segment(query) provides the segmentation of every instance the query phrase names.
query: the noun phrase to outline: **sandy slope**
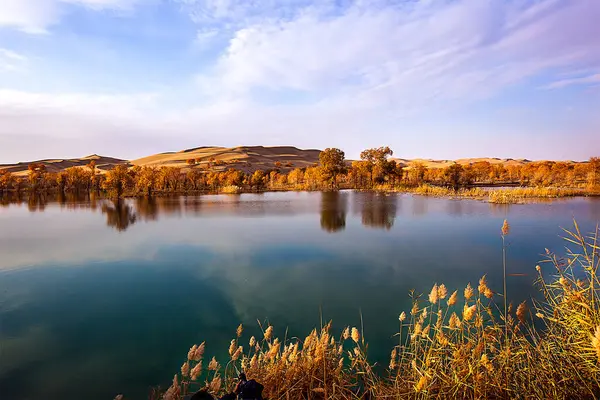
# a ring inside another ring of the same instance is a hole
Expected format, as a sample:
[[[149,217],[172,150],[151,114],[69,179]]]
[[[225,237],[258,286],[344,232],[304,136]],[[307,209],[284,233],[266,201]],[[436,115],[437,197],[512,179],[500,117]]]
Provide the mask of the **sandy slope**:
[[[260,146],[241,146],[232,148],[218,147],[200,147],[174,152],[161,153],[130,161],[94,155],[78,159],[70,159],[44,160],[34,161],[44,163],[49,171],[56,172],[69,167],[86,165],[92,160],[96,160],[97,166],[101,171],[105,171],[118,164],[123,164],[160,167],[165,166],[188,168],[187,160],[192,159],[196,160],[197,164],[194,168],[209,167],[214,170],[224,170],[228,168],[235,168],[248,172],[252,172],[258,169],[266,170],[274,168],[278,161],[281,165],[281,170],[286,172],[294,168],[308,167],[317,164],[320,150],[313,149],[305,150],[290,146],[276,146],[272,147]],[[463,165],[467,165],[475,162],[486,161],[492,164],[523,165],[532,161],[524,159],[473,158],[453,160],[411,159],[392,158],[406,167],[416,162],[420,162],[429,168],[440,168],[449,166],[455,161]],[[0,165],[0,169],[6,169],[18,175],[26,175],[29,162],[22,163]]]
[[[429,168],[444,168],[449,166],[456,162],[457,163],[463,165],[469,165],[478,162],[488,162],[493,165],[496,164],[503,164],[504,166],[513,165],[523,165],[532,162],[532,161],[525,159],[515,159],[485,158],[468,158],[453,160],[444,160],[422,159],[408,159],[392,158],[404,166],[409,166],[414,163],[418,162]]]
[[[259,169],[265,170],[274,168],[277,161],[282,165],[281,169],[285,171],[295,168],[307,167],[318,163],[320,150],[303,150],[289,146],[266,147],[262,146],[242,146],[233,148],[215,147],[202,147],[184,150],[179,152],[163,153],[154,155],[131,161],[132,165],[187,167],[187,159],[194,159],[199,161],[199,165],[208,167],[209,163],[213,164],[216,170],[231,168],[239,169],[249,172]],[[224,165],[214,165],[220,162]]]
[[[4,169],[9,171],[18,176],[27,174],[29,163],[43,163],[49,172],[57,172],[70,167],[79,166],[85,166],[95,159],[97,168],[102,172],[110,169],[114,166],[120,164],[127,164],[128,161],[115,158],[100,156],[95,154],[86,157],[75,159],[50,159],[18,163],[16,164],[0,164],[0,170]]]

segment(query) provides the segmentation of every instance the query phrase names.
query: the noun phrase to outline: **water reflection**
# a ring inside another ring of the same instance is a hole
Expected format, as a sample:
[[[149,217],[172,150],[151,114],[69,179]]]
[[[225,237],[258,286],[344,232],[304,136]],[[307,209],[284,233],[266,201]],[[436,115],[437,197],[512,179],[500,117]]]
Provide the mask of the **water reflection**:
[[[389,230],[393,227],[396,216],[398,196],[394,195],[390,195],[371,193],[364,193],[361,205],[362,224],[365,226]]]
[[[29,196],[27,203],[28,209],[31,212],[37,212],[35,211],[43,212],[45,209],[48,202],[47,196],[43,194],[36,194]]]
[[[51,198],[49,202],[55,201],[59,204],[61,208],[72,209],[90,209],[94,211],[98,208],[98,202],[101,201],[96,193],[80,192],[74,191],[76,192],[61,193],[57,194],[55,198]]]
[[[181,366],[181,357],[192,344],[206,340],[217,359],[226,359],[231,332],[243,321],[249,335],[260,334],[255,321],[268,319],[282,338],[287,330],[294,335],[306,334],[323,319],[334,321],[334,332],[339,332],[347,324],[358,324],[364,315],[371,361],[386,365],[391,347],[397,343],[397,315],[411,308],[408,292],[428,293],[433,282],[442,282],[454,291],[486,274],[494,291],[502,285],[500,226],[506,217],[512,225],[508,254],[511,299],[516,303],[531,296],[536,264],[544,247],[561,250],[560,226],[569,227],[574,215],[587,233],[600,217],[599,199],[572,199],[563,202],[508,206],[468,200],[450,204],[450,200],[406,195],[384,195],[345,191],[338,193],[282,193],[125,199],[117,202],[90,196],[67,195],[54,199],[43,196],[2,198],[0,205],[17,204],[14,208],[0,208],[0,345],[0,393],[7,399],[72,398],[75,392],[85,392],[88,400],[113,398],[116,392],[125,392],[129,398],[144,398],[148,387],[165,382]],[[324,239],[325,232],[343,232]]]
[[[340,231],[345,229],[346,224],[347,204],[347,193],[337,192],[323,192],[321,195],[321,209],[320,220],[321,228],[326,231],[331,233]]]
[[[484,213],[503,218],[512,213],[519,216],[528,214],[528,207],[535,208],[537,214],[556,215],[556,208],[566,208],[571,215],[575,208],[586,213],[586,219],[600,220],[600,208],[596,198],[560,199],[523,205],[493,204],[479,201],[442,199],[419,196],[342,191],[336,192],[282,194],[278,193],[157,197],[143,197],[115,202],[92,193],[80,192],[53,195],[49,194],[22,194],[6,193],[0,197],[0,207],[7,208],[13,206],[24,207],[31,212],[44,212],[59,205],[60,209],[101,211],[106,217],[105,224],[122,232],[137,221],[156,222],[163,218],[176,218],[218,216],[241,216],[245,217],[278,216],[294,216],[300,214],[319,214],[321,230],[332,233],[346,230],[348,211],[359,217],[363,226],[387,230],[393,229],[397,216],[426,216],[439,213],[456,217],[467,217]],[[398,209],[403,202],[405,210]]]
[[[428,213],[428,205],[429,203],[426,198],[421,198],[421,196],[416,196],[413,201],[412,204],[412,214],[416,216],[422,216]]]
[[[137,214],[140,216],[143,221],[157,221],[159,214],[159,206],[156,198],[152,197],[145,197],[138,197],[135,202]]]
[[[24,202],[24,197],[23,193],[3,193],[0,197],[0,206],[3,207],[8,207],[13,204],[19,204],[23,202]]]
[[[103,214],[106,214],[106,222],[107,226],[113,227],[120,232],[125,230],[136,222],[137,216],[132,207],[124,200],[117,200],[103,203],[101,209]]]

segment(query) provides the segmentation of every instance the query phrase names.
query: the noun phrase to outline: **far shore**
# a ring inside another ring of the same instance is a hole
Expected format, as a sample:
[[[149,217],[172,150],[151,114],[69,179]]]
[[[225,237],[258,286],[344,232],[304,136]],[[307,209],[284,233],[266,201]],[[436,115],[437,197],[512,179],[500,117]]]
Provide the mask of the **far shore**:
[[[468,188],[460,188],[456,190],[447,187],[424,184],[416,187],[404,186],[388,186],[382,185],[369,189],[360,189],[349,187],[341,187],[333,189],[285,188],[267,188],[260,190],[237,187],[227,187],[220,190],[183,190],[174,192],[170,191],[153,191],[151,195],[136,193],[124,193],[122,198],[159,197],[210,195],[228,195],[255,194],[279,192],[325,192],[353,190],[351,191],[370,192],[383,194],[402,193],[423,196],[456,199],[467,199],[483,201],[498,204],[522,204],[553,199],[579,197],[600,197],[600,192],[577,188],[535,187],[525,187],[512,183],[499,183],[490,185],[473,185]],[[61,194],[58,190],[32,191],[26,191],[18,192],[12,190],[0,192],[0,198],[8,201],[31,196],[52,196],[57,198],[62,195],[66,200],[73,197],[82,199],[91,196],[97,196],[103,199],[115,200],[109,193],[103,190],[95,191],[77,191]]]

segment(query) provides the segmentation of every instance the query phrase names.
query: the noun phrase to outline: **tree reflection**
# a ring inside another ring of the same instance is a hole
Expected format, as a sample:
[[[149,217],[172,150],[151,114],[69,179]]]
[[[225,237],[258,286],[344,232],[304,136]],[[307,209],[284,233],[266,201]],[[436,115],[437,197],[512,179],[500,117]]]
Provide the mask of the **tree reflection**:
[[[365,226],[389,230],[393,227],[396,216],[397,206],[397,196],[371,193],[366,193],[363,200],[361,213],[362,215],[362,224]]]
[[[323,192],[321,195],[321,217],[320,221],[322,230],[332,233],[345,229],[347,208],[347,195],[336,191],[334,192]]]
[[[149,196],[144,196],[136,199],[136,210],[137,214],[145,221],[154,221],[158,219],[159,211],[159,207],[156,198]]]
[[[18,205],[22,204],[25,201],[22,193],[13,193],[9,192],[7,193],[3,193],[0,197],[0,206],[5,207],[7,207],[13,204]]]
[[[85,191],[73,191],[69,192],[61,192],[57,193],[55,200],[60,206],[62,208],[72,209],[89,208],[95,209],[95,204],[96,198],[95,194],[91,194]]]
[[[28,202],[28,209],[30,212],[34,212],[38,211],[43,212],[45,209],[48,202],[48,198],[45,194],[41,194],[33,193],[29,195]]]
[[[199,215],[201,211],[202,207],[202,202],[200,198],[198,197],[185,197],[183,205],[184,203],[185,212],[194,215]]]
[[[102,205],[102,213],[106,215],[106,222],[107,226],[113,227],[119,231],[125,231],[128,227],[136,222],[137,217],[131,206],[125,200],[113,200]]]
[[[158,209],[160,214],[164,216],[175,216],[182,217],[182,200],[181,196],[168,196],[166,197],[161,197],[156,199]]]

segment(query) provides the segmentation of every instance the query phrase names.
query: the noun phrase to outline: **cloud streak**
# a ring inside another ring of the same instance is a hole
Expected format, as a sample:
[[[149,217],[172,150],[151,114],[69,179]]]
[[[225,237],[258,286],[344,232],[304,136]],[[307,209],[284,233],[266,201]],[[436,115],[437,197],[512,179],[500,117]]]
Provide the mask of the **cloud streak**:
[[[215,82],[221,91],[226,90],[238,95],[264,88],[275,91],[293,91],[314,93],[324,99],[339,97],[362,101],[373,106],[394,104],[405,107],[417,103],[424,106],[438,100],[474,100],[490,96],[514,84],[543,73],[587,65],[600,66],[600,43],[592,38],[600,36],[600,32],[594,16],[600,14],[600,3],[589,1],[561,2],[547,1],[528,6],[520,2],[462,0],[457,2],[437,1],[395,4],[369,9],[356,2],[332,17],[328,7],[308,7],[291,20],[271,19],[237,30],[208,80]]]
[[[26,56],[10,50],[2,48],[0,48],[0,72],[18,72],[27,66],[28,59]]]
[[[63,16],[68,13],[68,6],[76,6],[85,7],[96,11],[111,10],[118,10],[122,11],[131,10],[135,5],[145,2],[147,3],[155,0],[2,0],[0,7],[0,26],[15,28],[23,32],[31,34],[44,34],[48,33],[48,28],[58,23]]]
[[[545,86],[544,88],[549,89],[558,89],[563,88],[568,86],[579,85],[597,84],[600,83],[600,74],[594,74],[592,75],[576,78],[565,79],[559,80],[550,84]]]

